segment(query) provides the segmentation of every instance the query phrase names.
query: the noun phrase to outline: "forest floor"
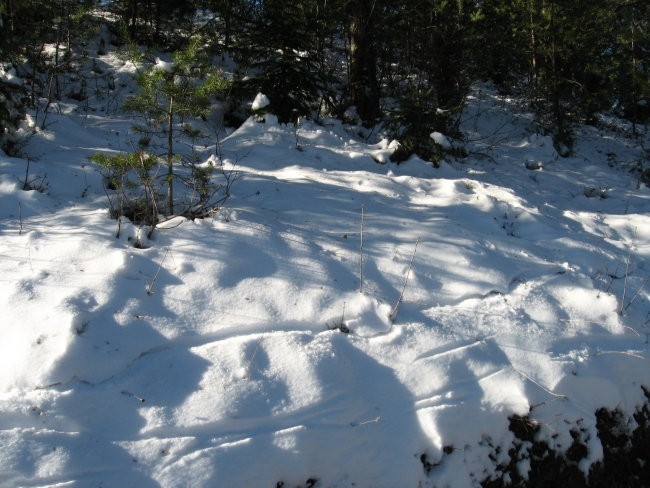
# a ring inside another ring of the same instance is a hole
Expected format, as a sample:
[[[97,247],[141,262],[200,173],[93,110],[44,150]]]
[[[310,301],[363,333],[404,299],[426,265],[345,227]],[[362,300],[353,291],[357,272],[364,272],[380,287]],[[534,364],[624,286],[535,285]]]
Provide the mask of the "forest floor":
[[[231,195],[219,211],[204,219],[173,218],[161,224],[149,240],[143,227],[124,221],[119,232],[109,213],[103,177],[89,158],[93,153],[131,150],[133,119],[98,99],[87,105],[62,102],[25,146],[21,159],[0,155],[0,423],[0,486],[209,487],[277,486],[360,487],[466,487],[525,479],[552,455],[564,456],[579,475],[595,471],[605,458],[602,428],[612,414],[619,432],[639,428],[650,385],[650,189],[639,179],[638,166],[647,163],[648,131],[633,139],[628,123],[603,115],[600,126],[578,127],[573,156],[561,158],[549,138],[536,131],[533,117],[487,86],[477,85],[468,99],[461,126],[468,158],[443,160],[438,168],[415,157],[399,165],[387,161],[394,146],[386,139],[369,145],[353,128],[333,120],[281,126],[271,114],[262,122],[251,118],[218,143],[208,135],[195,148],[205,165],[216,165],[215,178],[231,177]],[[630,474],[642,469],[646,460],[628,456]],[[28,163],[32,191],[23,190]]]

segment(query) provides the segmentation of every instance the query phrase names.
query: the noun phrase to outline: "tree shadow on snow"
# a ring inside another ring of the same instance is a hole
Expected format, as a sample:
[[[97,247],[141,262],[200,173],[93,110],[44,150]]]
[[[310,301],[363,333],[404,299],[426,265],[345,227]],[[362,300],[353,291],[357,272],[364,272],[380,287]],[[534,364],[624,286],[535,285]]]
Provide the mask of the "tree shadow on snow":
[[[150,257],[146,251],[132,251],[127,267],[119,269],[111,289],[112,295],[100,305],[92,290],[85,290],[66,301],[67,308],[74,311],[69,333],[75,335],[65,352],[49,373],[51,384],[43,386],[61,393],[40,407],[42,422],[51,429],[39,437],[39,442],[70,454],[62,462],[65,478],[89,486],[122,486],[157,487],[141,458],[165,454],[140,452],[130,448],[130,444],[141,436],[141,432],[151,421],[146,412],[172,409],[183,402],[187,395],[196,390],[209,362],[191,352],[185,343],[164,337],[151,323],[155,321],[170,326],[181,325],[183,320],[166,307],[162,299],[164,287],[180,282]],[[155,274],[155,287],[149,285]],[[24,472],[26,478],[33,477]]]
[[[259,344],[247,346],[248,354],[254,356],[251,373],[238,381],[243,382],[239,396],[230,400],[238,407],[236,416],[190,429],[196,437],[191,450],[167,467],[171,477],[196,486],[258,486],[262,484],[284,486],[304,486],[309,479],[318,480],[325,486],[360,484],[367,486],[416,486],[424,474],[419,458],[424,440],[413,407],[413,396],[392,371],[356,347],[347,335],[336,332],[310,333],[306,331],[266,336]],[[296,354],[295,358],[283,357],[276,347],[287,340]],[[292,380],[294,375],[304,378],[299,384]],[[309,354],[307,363],[303,364],[304,352]],[[292,372],[287,369],[291,365],[297,369]],[[295,409],[303,400],[306,405]]]

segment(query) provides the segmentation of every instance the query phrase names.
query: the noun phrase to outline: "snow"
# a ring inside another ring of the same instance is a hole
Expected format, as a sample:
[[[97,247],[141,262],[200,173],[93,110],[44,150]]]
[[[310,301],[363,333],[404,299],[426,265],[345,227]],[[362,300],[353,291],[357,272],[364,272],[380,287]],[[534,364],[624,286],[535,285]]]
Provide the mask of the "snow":
[[[603,455],[595,430],[595,410],[603,406],[631,413],[644,400],[640,385],[650,386],[648,353],[650,192],[626,170],[608,165],[607,152],[621,162],[637,160],[642,144],[605,129],[581,128],[574,157],[559,159],[549,138],[531,132],[531,120],[483,85],[469,97],[461,129],[468,135],[470,156],[465,162],[443,161],[439,170],[415,157],[397,166],[387,161],[395,142],[359,142],[342,124],[300,123],[298,151],[294,129],[267,115],[262,123],[252,118],[220,142],[221,160],[215,158],[214,141],[208,142],[202,162],[237,172],[230,199],[212,218],[167,221],[142,250],[128,239],[144,231],[127,222],[115,239],[116,222],[108,218],[101,176],[87,158],[101,149],[128,150],[132,123],[118,114],[87,117],[68,105],[29,141],[30,174],[47,180],[46,192],[21,191],[27,160],[0,156],[0,300],[3,315],[0,340],[0,486],[276,486],[304,486],[309,478],[326,487],[472,486],[495,473],[494,446],[501,446],[499,463],[509,460],[508,416],[529,414],[542,426],[540,434],[561,450],[571,445],[570,429],[577,422],[590,433],[584,469]],[[607,188],[607,198],[585,196],[584,188]],[[408,280],[394,320],[389,320],[408,273]],[[525,161],[540,161],[544,168],[530,172]],[[523,475],[531,468],[524,459],[517,466]],[[429,472],[423,467],[422,454],[434,466]]]
[[[162,60],[161,58],[157,57],[155,58],[154,69],[157,70],[162,71],[168,73],[169,73],[173,72],[175,68],[175,64],[173,62]]]
[[[0,82],[6,83],[19,86],[23,84],[23,80],[17,76],[15,69],[13,66],[0,63]]]
[[[256,111],[266,108],[270,105],[270,101],[267,96],[261,93],[258,93],[252,103],[251,110]]]
[[[442,147],[443,149],[448,150],[452,148],[452,146],[448,138],[443,134],[437,131],[435,131],[430,134],[430,138],[434,141],[434,143]]]

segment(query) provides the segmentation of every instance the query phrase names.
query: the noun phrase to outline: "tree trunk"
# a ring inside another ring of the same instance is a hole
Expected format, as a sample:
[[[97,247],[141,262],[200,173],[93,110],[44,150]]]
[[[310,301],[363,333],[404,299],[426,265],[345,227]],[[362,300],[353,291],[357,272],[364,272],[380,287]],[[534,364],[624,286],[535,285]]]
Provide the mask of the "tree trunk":
[[[529,80],[535,92],[536,92],[536,87],[538,76],[537,46],[537,41],[535,20],[534,15],[534,8],[531,4],[529,7],[530,35],[530,48],[531,52],[530,63],[530,71]]]
[[[59,6],[60,10],[60,16],[58,24],[56,28],[55,51],[54,67],[52,69],[54,77],[55,87],[55,96],[57,100],[61,100],[61,89],[60,85],[59,72],[61,69],[61,54],[60,54],[64,24],[65,12],[65,8],[62,1]]]
[[[6,3],[7,10],[6,15],[8,19],[9,27],[9,32],[13,35],[15,30],[14,17],[14,15],[13,0],[8,0],[7,5]]]
[[[128,7],[128,24],[131,37],[135,39],[137,35],[138,10],[138,0],[130,0]]]
[[[224,33],[223,31],[224,39],[224,51],[229,51],[231,46],[232,28],[233,11],[234,7],[231,2],[226,2],[222,15],[224,24]]]
[[[173,98],[170,98],[168,114],[168,143],[167,154],[168,172],[167,176],[168,182],[168,196],[167,194],[168,201],[167,203],[169,216],[173,215],[174,211],[173,188],[173,116]]]
[[[154,34],[155,42],[159,42],[161,38],[161,34],[160,33],[161,29],[162,17],[162,4],[160,0],[156,2],[155,26],[155,32]]]
[[[631,19],[630,26],[631,32],[631,74],[632,96],[632,132],[633,136],[637,135],[638,101],[636,72],[637,70],[636,47],[635,11],[634,10],[634,6],[632,6]]]
[[[556,25],[555,12],[553,7],[551,7],[550,14],[551,44],[551,77],[552,95],[551,97],[555,122],[557,130],[561,132],[564,128],[564,112],[562,108],[561,102],[558,67],[557,64],[558,60],[556,30]]]
[[[379,100],[380,96],[377,78],[377,57],[374,45],[373,2],[369,0],[352,0],[348,6],[349,63],[349,88],[352,101],[357,108],[359,114],[364,122],[371,122],[379,116]]]

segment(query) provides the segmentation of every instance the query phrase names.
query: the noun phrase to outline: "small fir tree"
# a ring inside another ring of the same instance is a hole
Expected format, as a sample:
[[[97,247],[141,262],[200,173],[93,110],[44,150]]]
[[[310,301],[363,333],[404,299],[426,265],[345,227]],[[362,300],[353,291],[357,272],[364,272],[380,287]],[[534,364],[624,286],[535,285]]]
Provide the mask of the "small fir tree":
[[[175,159],[174,146],[175,134],[183,128],[175,128],[176,124],[191,116],[207,116],[212,97],[225,92],[229,84],[222,73],[211,67],[201,55],[201,38],[193,37],[185,49],[173,53],[171,62],[157,61],[139,72],[136,79],[140,92],[125,101],[125,108],[131,111],[146,114],[149,130],[162,125],[166,126],[167,198],[167,214],[174,215],[174,167]]]

